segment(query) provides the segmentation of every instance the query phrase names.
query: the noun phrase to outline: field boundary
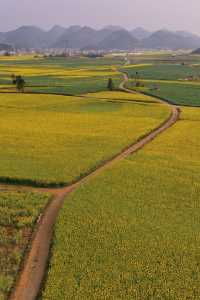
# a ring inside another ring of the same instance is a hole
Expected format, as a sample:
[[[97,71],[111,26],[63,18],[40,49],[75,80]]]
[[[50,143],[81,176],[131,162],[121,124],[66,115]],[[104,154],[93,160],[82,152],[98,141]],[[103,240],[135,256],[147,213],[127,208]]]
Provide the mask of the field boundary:
[[[56,96],[71,97],[84,99],[95,100],[103,100],[108,102],[123,103],[136,103],[141,104],[139,103],[155,104],[158,102],[154,101],[136,100],[131,100],[119,98],[117,99],[111,98],[107,98],[101,97],[101,98],[89,96],[85,96],[88,94],[82,94],[78,95],[74,94],[50,93],[32,92],[25,92],[21,94],[24,95],[47,95]],[[16,92],[1,92],[0,90],[0,94],[15,94],[19,95],[22,93]],[[94,94],[103,92],[107,92],[107,90],[102,91],[93,92],[87,93],[89,94]],[[116,89],[112,91],[118,92],[122,91],[122,89]],[[153,98],[158,98],[151,95],[149,95]],[[134,92],[137,94],[142,93],[140,92]],[[134,93],[133,89],[132,92]],[[165,102],[167,102],[166,100]],[[171,104],[173,104],[172,102]]]
[[[41,288],[47,265],[53,234],[54,226],[60,210],[61,209],[66,197],[79,186],[91,178],[97,175],[104,170],[108,168],[114,163],[123,159],[143,148],[147,144],[157,137],[160,134],[172,126],[178,121],[180,114],[180,109],[175,106],[167,104],[171,107],[171,116],[156,128],[122,151],[109,160],[103,163],[74,183],[66,187],[58,188],[32,188],[29,186],[22,186],[18,185],[14,186],[10,185],[6,185],[3,187],[11,188],[15,188],[32,190],[40,192],[48,192],[53,194],[53,198],[41,217],[36,227],[32,240],[32,244],[29,248],[30,250],[26,257],[16,285],[11,295],[10,300],[35,300]],[[128,79],[124,77],[124,81],[120,85],[120,89],[126,92],[136,93],[123,87]],[[162,102],[166,105],[166,102]]]

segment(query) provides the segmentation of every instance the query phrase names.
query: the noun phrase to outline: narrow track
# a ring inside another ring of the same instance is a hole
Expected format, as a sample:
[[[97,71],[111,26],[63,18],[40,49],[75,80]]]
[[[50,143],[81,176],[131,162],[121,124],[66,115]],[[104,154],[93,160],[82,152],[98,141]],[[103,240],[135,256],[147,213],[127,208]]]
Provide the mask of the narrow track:
[[[24,261],[24,267],[20,275],[15,288],[9,300],[35,300],[38,296],[45,273],[52,239],[54,226],[59,212],[66,198],[71,192],[90,178],[95,176],[116,162],[125,158],[131,154],[136,152],[142,148],[160,134],[176,123],[179,118],[180,110],[178,107],[164,103],[171,107],[171,116],[164,123],[141,139],[117,155],[109,161],[106,162],[88,175],[71,185],[67,187],[55,189],[51,188],[47,189],[40,189],[34,188],[33,190],[52,193],[53,197],[52,201],[46,209],[41,219],[37,225],[32,241],[30,250]],[[120,89],[126,92],[136,93],[125,88],[124,86],[128,79],[128,75],[124,74],[124,81],[120,84]],[[22,189],[32,189],[27,187],[17,186]],[[2,188],[6,186],[3,184]]]

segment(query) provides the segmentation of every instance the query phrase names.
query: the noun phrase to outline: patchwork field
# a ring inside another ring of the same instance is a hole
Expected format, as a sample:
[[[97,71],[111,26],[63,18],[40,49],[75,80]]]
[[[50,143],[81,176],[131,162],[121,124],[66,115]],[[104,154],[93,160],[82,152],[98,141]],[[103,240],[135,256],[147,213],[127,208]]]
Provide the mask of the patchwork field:
[[[24,257],[25,252],[30,243],[30,241],[34,227],[39,216],[50,199],[50,195],[44,194],[42,195],[38,193],[24,192],[20,192],[14,191],[10,192],[1,190],[0,193],[0,300],[8,299],[8,296],[11,290],[14,285]]]
[[[152,95],[157,96],[172,102],[179,105],[196,106],[200,106],[200,64],[191,63],[183,65],[179,62],[180,63],[169,64],[165,63],[159,64],[147,64],[143,66],[138,67],[137,65],[124,68],[124,71],[128,72],[130,80],[128,87],[132,89],[135,89],[136,80],[140,82],[141,86],[140,91],[148,93]],[[136,78],[136,72],[138,72],[137,79]]]
[[[200,207],[199,203],[200,189],[199,178],[200,166],[198,150],[200,146],[198,137],[200,128],[200,111],[193,109],[184,109],[180,120],[177,124],[138,153],[119,163],[75,191],[67,200],[60,214],[56,227],[48,275],[42,299],[165,299],[198,299],[200,295],[199,279],[199,247]]]
[[[106,95],[107,100],[102,99],[98,100],[98,94],[94,94],[94,98],[80,98],[60,96],[42,95],[38,96],[34,95],[24,95],[0,94],[0,137],[2,146],[0,150],[0,181],[8,181],[46,185],[50,184],[59,185],[72,182],[73,181],[113,156],[124,148],[136,141],[139,137],[147,133],[157,126],[169,117],[170,112],[169,108],[157,103],[148,103],[148,97],[142,96],[147,103],[140,103],[120,102],[112,99],[126,99],[125,93],[113,92]],[[140,100],[142,95],[133,95],[133,98]],[[129,100],[132,98],[130,94]]]
[[[94,59],[84,57],[80,58],[44,57],[33,56],[3,57],[0,58],[0,92],[16,92],[15,86],[11,84],[11,74],[21,75],[25,78],[26,84],[26,92],[37,93],[46,93],[79,95],[91,92],[105,91],[107,88],[108,78],[112,77],[115,89],[118,87],[122,77],[119,71],[127,72],[134,83],[136,72],[139,79],[143,83],[144,87],[143,91],[147,91],[148,93],[162,97],[167,100],[171,100],[175,103],[181,105],[192,105],[199,106],[200,72],[200,61],[198,56],[190,56],[180,55],[174,56],[164,53],[152,53],[131,58],[131,64],[125,65],[124,57],[108,57]],[[154,85],[158,87],[157,91],[151,90]],[[178,82],[183,84],[181,87]],[[189,82],[186,81],[190,78]]]
[[[108,78],[112,77],[116,88],[117,88],[120,81],[121,76],[116,66],[120,66],[124,61],[112,58],[100,58],[96,59],[82,58],[47,58],[26,56],[20,57],[0,58],[0,91],[3,91],[1,85],[7,84],[11,92],[15,90],[15,86],[12,85],[11,74],[21,75],[25,78],[26,84],[26,92],[34,92],[66,94],[80,94],[89,92],[105,90],[107,87]]]
[[[0,187],[0,299],[7,300],[16,282],[23,264],[24,253],[33,248],[30,242],[35,227],[48,202],[52,200],[50,207],[56,210],[52,203],[61,207],[63,199],[67,198],[58,218],[54,234],[49,262],[40,296],[41,300],[76,299],[133,299],[142,300],[153,299],[195,300],[200,298],[199,234],[200,220],[199,147],[200,113],[199,108],[181,108],[181,118],[176,124],[147,145],[141,150],[120,162],[113,162],[109,168],[96,174],[85,181],[70,195],[71,187],[64,187],[83,177],[114,157],[168,120],[176,108],[160,102],[157,96],[179,105],[200,106],[200,57],[192,55],[157,51],[140,54],[109,54],[102,58],[70,57],[50,57],[34,56],[0,57],[0,183],[48,187],[33,193],[31,187],[22,190],[19,186],[7,192],[4,185]],[[25,93],[17,93],[11,79],[12,74],[23,76],[26,82]],[[125,71],[130,78],[126,84],[129,89],[133,89],[136,93],[126,93],[119,90],[119,85]],[[34,267],[42,267],[38,256],[48,259],[48,254],[42,253],[39,245],[37,257],[33,256]],[[108,91],[108,78],[113,79],[114,91]],[[34,289],[32,280],[26,290]],[[57,215],[50,214],[52,218],[54,225]],[[54,228],[47,227],[46,236]],[[22,300],[27,300],[27,297],[18,297]],[[136,87],[136,82],[140,83],[141,87]],[[144,95],[141,91],[150,95]]]

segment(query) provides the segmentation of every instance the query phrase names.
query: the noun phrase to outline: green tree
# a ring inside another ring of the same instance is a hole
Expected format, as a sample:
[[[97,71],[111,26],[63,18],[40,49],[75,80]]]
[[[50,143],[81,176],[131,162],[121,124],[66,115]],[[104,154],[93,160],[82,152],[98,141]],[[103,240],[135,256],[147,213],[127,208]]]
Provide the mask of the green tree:
[[[108,90],[113,91],[114,87],[114,84],[112,78],[109,78],[108,81],[108,85],[107,86]]]
[[[25,81],[22,77],[21,75],[20,75],[16,77],[16,87],[19,92],[24,92],[25,82]]]

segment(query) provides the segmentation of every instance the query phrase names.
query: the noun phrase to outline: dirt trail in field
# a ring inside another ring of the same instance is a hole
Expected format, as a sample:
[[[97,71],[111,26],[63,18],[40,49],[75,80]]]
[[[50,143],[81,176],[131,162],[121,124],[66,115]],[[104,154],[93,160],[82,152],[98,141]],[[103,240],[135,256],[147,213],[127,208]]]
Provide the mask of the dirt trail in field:
[[[148,134],[140,140],[127,148],[86,176],[70,186],[62,188],[46,188],[42,189],[18,186],[1,185],[0,189],[8,189],[34,190],[42,192],[52,192],[53,198],[38,222],[32,241],[32,243],[29,252],[24,260],[24,267],[23,267],[15,288],[10,298],[12,300],[35,300],[37,297],[43,281],[49,256],[49,252],[53,235],[53,231],[59,211],[62,207],[67,195],[90,178],[95,176],[116,162],[121,160],[134,153],[142,148],[160,134],[176,123],[179,118],[180,110],[175,106],[170,105],[171,109],[171,116],[159,127]],[[125,83],[129,80],[127,74],[124,74],[124,80],[120,85],[120,89],[126,92],[135,93],[135,92],[129,90],[124,87]]]

